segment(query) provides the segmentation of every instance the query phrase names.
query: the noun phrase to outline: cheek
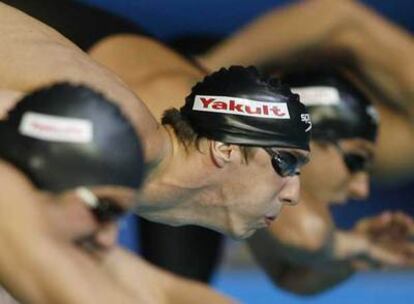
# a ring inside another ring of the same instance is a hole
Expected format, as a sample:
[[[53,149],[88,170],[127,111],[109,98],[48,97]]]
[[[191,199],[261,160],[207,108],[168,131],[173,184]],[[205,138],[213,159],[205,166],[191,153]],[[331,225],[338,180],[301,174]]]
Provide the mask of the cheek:
[[[254,178],[254,182],[249,189],[245,192],[244,196],[244,200],[246,205],[243,212],[253,215],[258,216],[262,216],[266,212],[273,209],[278,194],[283,185],[282,179],[277,178],[273,172],[273,176],[268,177],[264,175],[260,177]]]
[[[271,166],[270,162],[267,158],[257,161],[251,161],[247,166],[245,165],[239,168],[238,172],[234,174],[235,182],[232,188],[232,193],[237,197],[232,197],[235,205],[234,208],[238,210],[237,213],[252,217],[262,216],[265,212],[272,208],[272,205],[281,189],[283,186],[284,180],[278,176]]]
[[[333,160],[327,161],[313,161],[303,168],[301,176],[301,190],[308,193],[311,193],[321,199],[326,200],[334,199],[337,195],[342,193],[346,188],[348,178],[348,174],[345,168],[343,168],[343,164],[337,162]]]

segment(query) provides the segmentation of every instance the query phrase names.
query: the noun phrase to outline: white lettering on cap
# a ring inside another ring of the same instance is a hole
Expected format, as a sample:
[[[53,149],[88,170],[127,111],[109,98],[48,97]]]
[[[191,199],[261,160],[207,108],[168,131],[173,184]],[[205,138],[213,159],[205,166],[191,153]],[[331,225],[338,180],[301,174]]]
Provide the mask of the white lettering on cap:
[[[339,93],[337,89],[333,87],[321,86],[317,86],[313,87],[303,87],[291,88],[291,92],[298,94],[300,97],[300,101],[307,106],[324,105],[336,105],[340,103],[340,97]]]
[[[307,123],[307,126],[305,130],[305,132],[309,132],[312,128],[312,123],[310,117],[310,115],[306,113],[302,113],[301,116],[301,121],[305,123],[306,125]]]
[[[263,118],[274,119],[290,119],[288,108],[286,103],[265,102],[242,98],[222,96],[218,96],[196,95],[193,106],[193,110],[199,111],[223,113],[230,114]]]
[[[93,127],[91,122],[84,119],[72,118],[43,114],[32,112],[25,112],[23,115],[19,128],[19,132],[24,135],[35,138],[47,141],[69,142],[78,143],[87,143],[92,141],[93,135]]]

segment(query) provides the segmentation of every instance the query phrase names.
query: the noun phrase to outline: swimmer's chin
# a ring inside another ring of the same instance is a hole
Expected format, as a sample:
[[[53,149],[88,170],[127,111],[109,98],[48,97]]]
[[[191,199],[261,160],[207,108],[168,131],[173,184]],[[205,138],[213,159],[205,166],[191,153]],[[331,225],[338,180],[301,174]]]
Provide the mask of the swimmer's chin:
[[[149,221],[174,227],[179,227],[189,225],[193,224],[192,223],[188,223],[178,219],[174,217],[164,215],[164,214],[151,213],[149,214],[139,214],[140,217],[144,218]]]
[[[252,236],[258,229],[250,229],[246,231],[245,231],[242,233],[234,233],[230,235],[231,238],[235,240],[240,241],[244,240]]]
[[[203,225],[199,222],[195,223],[192,221],[185,221],[181,218],[177,220],[176,218],[164,216],[158,214],[156,215],[153,214],[149,215],[140,215],[150,221],[151,221],[175,227],[179,227],[183,226],[194,225],[200,226],[217,232],[225,235],[235,240],[243,240],[253,235],[257,229],[252,229],[252,228],[241,231],[230,231],[222,227],[218,227],[213,225]]]
[[[345,196],[339,196],[335,198],[330,201],[330,204],[335,205],[342,205],[346,204],[349,200],[349,198]]]

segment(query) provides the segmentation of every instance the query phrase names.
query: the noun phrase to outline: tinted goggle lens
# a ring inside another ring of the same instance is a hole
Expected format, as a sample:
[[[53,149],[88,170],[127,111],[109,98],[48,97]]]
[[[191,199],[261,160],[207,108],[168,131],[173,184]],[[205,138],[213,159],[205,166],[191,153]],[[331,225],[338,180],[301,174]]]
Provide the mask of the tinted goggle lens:
[[[274,169],[279,175],[283,177],[297,175],[300,169],[307,161],[300,159],[293,154],[285,151],[276,151],[266,148],[266,150],[271,157],[271,162]]]
[[[337,149],[342,156],[343,159],[346,166],[351,174],[359,172],[367,172],[371,171],[372,167],[372,163],[373,161],[372,157],[368,157],[357,153],[347,152],[344,151],[339,144],[335,142],[334,144]]]
[[[343,156],[346,167],[348,168],[351,173],[361,172],[362,171],[366,171],[366,172],[370,171],[372,166],[372,162],[367,158],[361,155],[353,153],[344,153]]]
[[[115,221],[123,215],[125,214],[126,210],[120,206],[116,201],[108,197],[98,197],[90,190],[86,187],[80,187],[76,189],[77,194],[88,207],[95,217],[97,221],[102,223],[111,221]]]

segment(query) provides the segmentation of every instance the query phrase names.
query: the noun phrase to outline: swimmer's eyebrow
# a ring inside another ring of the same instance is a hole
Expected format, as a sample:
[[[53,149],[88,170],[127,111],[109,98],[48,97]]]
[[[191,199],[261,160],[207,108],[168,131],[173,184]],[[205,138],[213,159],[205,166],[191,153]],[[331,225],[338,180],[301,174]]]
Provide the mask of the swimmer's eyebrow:
[[[370,160],[374,160],[375,158],[376,152],[375,154],[375,149],[370,149],[365,147],[361,147],[356,149],[355,150],[351,152],[355,154],[360,154]],[[349,153],[352,151],[346,151]]]

